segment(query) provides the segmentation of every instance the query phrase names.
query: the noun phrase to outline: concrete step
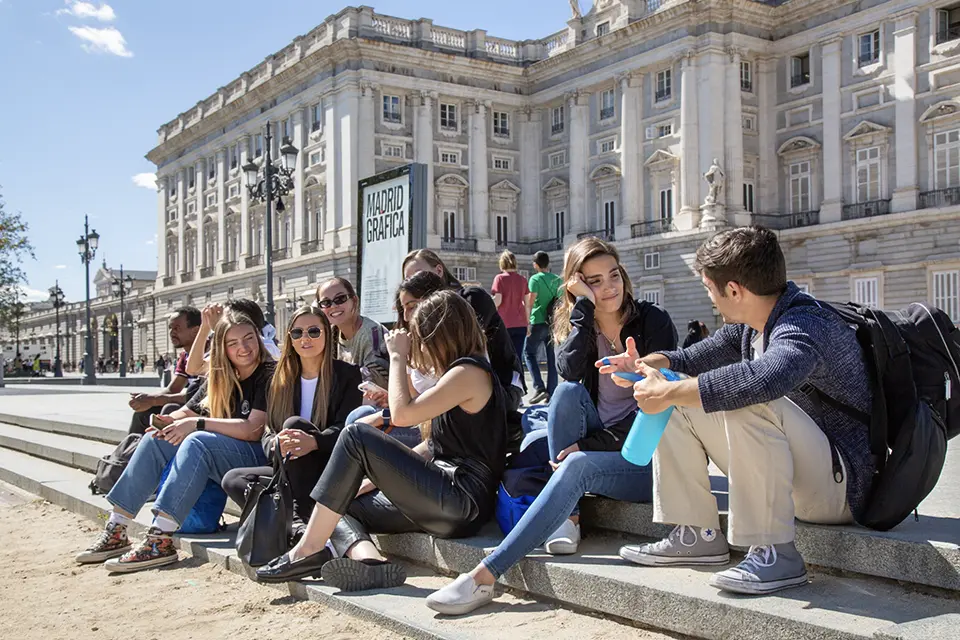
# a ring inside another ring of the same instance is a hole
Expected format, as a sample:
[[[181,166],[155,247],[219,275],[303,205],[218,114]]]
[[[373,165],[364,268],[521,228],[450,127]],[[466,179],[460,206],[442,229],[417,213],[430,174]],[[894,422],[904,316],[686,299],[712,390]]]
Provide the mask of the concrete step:
[[[64,435],[50,431],[42,431],[4,423],[0,423],[0,446],[92,473],[96,471],[97,464],[100,458],[114,450],[115,445],[93,440]]]
[[[9,399],[5,398],[3,404],[0,404],[0,422],[29,429],[70,436],[116,445],[127,435],[127,427],[130,417],[128,412],[126,423],[118,423],[114,421],[104,420],[102,424],[87,424],[78,420],[72,420],[68,417],[60,418],[52,418],[40,411],[24,415],[17,413],[10,413],[5,411]],[[58,415],[55,407],[64,401],[54,396],[50,398],[53,409],[48,412],[54,416]]]
[[[591,638],[635,638],[639,640],[671,640],[668,636],[656,632],[631,628],[616,621],[588,616],[553,605],[507,594],[500,597],[498,604],[477,615],[464,618],[447,618],[437,615],[421,604],[425,596],[449,581],[417,565],[406,565],[409,580],[403,587],[386,591],[344,594],[318,581],[311,580],[274,587],[298,598],[316,601],[352,616],[368,620],[410,638],[426,640],[485,640],[497,636],[503,628],[509,628],[511,640],[538,640],[549,633],[551,640],[583,640],[582,630],[589,629]],[[0,479],[91,519],[102,520],[110,508],[103,496],[92,496],[86,488],[91,474],[0,447]],[[234,546],[234,525],[227,532],[206,536],[175,536],[176,544],[183,552],[219,565],[237,574],[249,576],[249,571],[238,558]],[[143,509],[130,531],[135,535],[143,534],[150,521],[150,513]]]

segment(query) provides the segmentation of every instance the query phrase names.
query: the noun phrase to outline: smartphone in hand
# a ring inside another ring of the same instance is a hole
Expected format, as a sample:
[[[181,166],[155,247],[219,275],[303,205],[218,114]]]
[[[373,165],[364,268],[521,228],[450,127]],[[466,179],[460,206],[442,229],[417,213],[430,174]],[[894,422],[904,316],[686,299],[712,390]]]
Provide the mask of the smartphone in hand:
[[[387,394],[386,390],[372,382],[369,381],[365,381],[358,385],[358,389],[365,393],[372,394],[382,393],[383,394]]]

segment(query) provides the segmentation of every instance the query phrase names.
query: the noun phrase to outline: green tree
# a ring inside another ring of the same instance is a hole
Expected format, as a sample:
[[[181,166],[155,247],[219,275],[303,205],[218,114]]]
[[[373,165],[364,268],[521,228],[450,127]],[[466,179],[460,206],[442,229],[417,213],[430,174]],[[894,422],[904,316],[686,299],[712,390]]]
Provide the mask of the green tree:
[[[29,228],[19,212],[13,213],[6,210],[2,195],[0,195],[0,327],[5,327],[13,331],[23,312],[21,288],[27,281],[23,265],[25,258],[35,259],[33,247],[27,236]]]

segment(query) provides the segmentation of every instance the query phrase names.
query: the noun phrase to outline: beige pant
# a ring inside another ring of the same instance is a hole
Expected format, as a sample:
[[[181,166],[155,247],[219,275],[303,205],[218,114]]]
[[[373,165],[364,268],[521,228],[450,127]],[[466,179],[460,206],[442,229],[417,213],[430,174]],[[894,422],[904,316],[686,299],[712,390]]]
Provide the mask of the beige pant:
[[[671,417],[653,459],[654,522],[720,529],[717,502],[711,491],[708,470],[708,456],[729,479],[729,543],[740,546],[779,544],[794,541],[795,519],[822,524],[846,524],[853,521],[846,499],[846,471],[843,482],[837,483],[834,478],[830,445],[826,436],[811,418],[790,400],[783,398],[764,405],[756,405],[733,411],[707,414],[700,408],[677,407]]]

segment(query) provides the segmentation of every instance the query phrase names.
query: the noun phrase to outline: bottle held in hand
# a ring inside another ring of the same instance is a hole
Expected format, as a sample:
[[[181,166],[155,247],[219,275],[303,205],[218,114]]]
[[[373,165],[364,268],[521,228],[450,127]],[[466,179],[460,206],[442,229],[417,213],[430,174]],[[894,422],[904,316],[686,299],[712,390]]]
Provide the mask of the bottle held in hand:
[[[635,465],[644,466],[650,463],[674,408],[674,406],[656,414],[646,414],[641,411],[638,412],[621,450],[623,458]],[[635,382],[644,379],[641,374],[625,372],[618,372],[613,375]],[[673,382],[680,381],[681,377],[670,369],[659,369],[666,379]]]

